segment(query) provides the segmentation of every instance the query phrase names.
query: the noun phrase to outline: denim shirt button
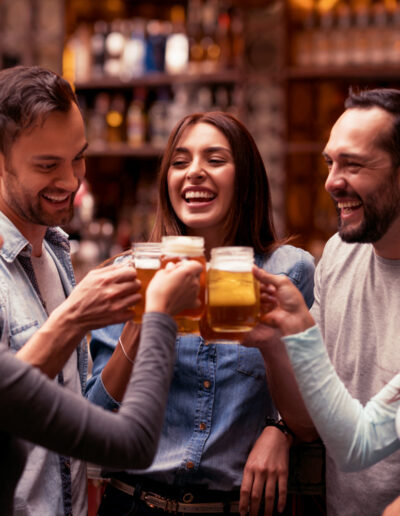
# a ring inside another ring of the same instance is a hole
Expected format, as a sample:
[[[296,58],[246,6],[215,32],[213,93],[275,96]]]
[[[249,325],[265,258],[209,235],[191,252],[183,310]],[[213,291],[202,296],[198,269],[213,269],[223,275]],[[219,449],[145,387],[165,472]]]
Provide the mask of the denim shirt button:
[[[201,422],[199,426],[200,430],[205,430],[206,428],[206,424],[203,422]]]
[[[203,383],[203,386],[207,389],[209,389],[211,386],[211,382],[207,380],[206,379]]]
[[[186,464],[186,468],[189,469],[193,469],[194,467],[194,463],[190,461],[189,460]]]

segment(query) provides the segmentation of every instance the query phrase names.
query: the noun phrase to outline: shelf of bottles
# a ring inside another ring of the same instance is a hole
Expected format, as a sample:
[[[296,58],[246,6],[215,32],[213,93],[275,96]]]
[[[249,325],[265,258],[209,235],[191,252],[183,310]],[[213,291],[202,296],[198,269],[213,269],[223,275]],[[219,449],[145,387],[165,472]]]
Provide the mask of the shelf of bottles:
[[[226,0],[188,0],[175,5],[173,0],[153,10],[153,16],[145,16],[139,8],[141,3],[121,2],[132,7],[131,11],[115,12],[113,17],[76,16],[69,25],[72,29],[66,40],[63,58],[63,74],[74,84],[85,119],[89,144],[87,166],[87,176],[95,207],[94,214],[96,221],[110,221],[113,227],[113,236],[104,247],[108,254],[126,248],[130,242],[147,239],[153,223],[157,196],[156,177],[163,150],[173,125],[188,113],[221,110],[234,114],[245,123],[256,140],[267,169],[270,180],[275,218],[279,233],[284,234],[284,170],[283,166],[284,100],[282,86],[276,80],[280,66],[283,8],[281,0],[243,6],[242,2]],[[93,242],[97,237],[88,229],[92,226],[87,224],[81,235],[84,240]],[[79,9],[90,8],[75,0],[66,0]],[[95,228],[109,226],[98,223]]]
[[[395,0],[348,0],[332,1],[322,0],[311,2],[300,0],[292,0],[290,12],[290,23],[292,34],[290,50],[290,63],[294,70],[289,69],[289,73],[303,75],[307,74],[322,75],[325,68],[327,77],[341,76],[348,77],[383,75],[400,77],[398,66],[400,62],[400,4]]]
[[[301,236],[298,242],[319,256],[324,243],[337,229],[337,217],[333,205],[324,189],[327,172],[321,153],[329,137],[331,127],[343,111],[349,88],[400,87],[400,4],[395,0],[290,0],[287,5],[287,66],[284,72],[286,84],[286,153],[285,166],[287,174],[286,191],[286,219],[289,232]]]
[[[147,19],[139,17],[79,23],[75,31],[66,42],[63,61],[63,74],[75,84],[85,118],[90,149],[89,154],[124,154],[128,156],[156,156],[160,154],[171,130],[176,121],[189,112],[220,109],[226,111],[237,112],[237,106],[241,105],[241,93],[239,85],[242,78],[243,38],[243,27],[241,12],[231,4],[214,0],[188,0],[186,9],[181,5],[171,5],[168,19]]]

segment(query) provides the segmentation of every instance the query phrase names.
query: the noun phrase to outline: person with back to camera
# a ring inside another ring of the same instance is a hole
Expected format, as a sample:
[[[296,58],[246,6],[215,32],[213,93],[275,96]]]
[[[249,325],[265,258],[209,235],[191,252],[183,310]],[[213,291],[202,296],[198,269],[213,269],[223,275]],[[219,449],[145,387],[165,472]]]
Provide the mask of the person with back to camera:
[[[320,330],[334,368],[352,397],[364,404],[381,390],[382,386],[400,371],[400,359],[398,351],[398,341],[400,333],[400,237],[400,91],[392,89],[375,89],[357,92],[351,91],[345,103],[346,109],[334,125],[323,153],[329,171],[325,186],[338,209],[339,231],[327,243],[315,274],[315,301],[311,312]],[[354,473],[340,471],[328,450],[326,472],[328,516],[352,516],[356,514],[381,515],[383,510],[399,494],[400,452],[396,451],[368,469]],[[295,392],[288,390],[276,404],[284,418],[291,408],[283,401]],[[286,370],[284,353],[278,360],[274,351],[274,360],[281,364],[281,371]],[[276,368],[270,371],[273,377]]]
[[[16,358],[4,347],[0,347],[0,408],[2,416],[0,420],[1,449],[0,476],[0,516],[10,516],[13,512],[13,496],[17,481],[22,472],[29,448],[26,443],[16,437],[24,438],[54,451],[112,467],[128,467],[134,464],[139,468],[149,467],[156,451],[158,439],[161,430],[169,383],[173,371],[176,324],[170,316],[185,308],[198,304],[199,278],[201,266],[193,261],[159,271],[150,284],[146,295],[146,307],[139,350],[134,371],[128,385],[122,408],[117,414],[104,411],[68,389],[63,389],[23,361]],[[56,346],[63,329],[63,313],[58,306],[27,344],[43,344],[49,342]],[[7,306],[7,299],[0,298],[3,306]],[[104,273],[97,273],[98,280]],[[69,298],[76,296],[74,291]]]
[[[272,515],[276,488],[278,493],[277,510],[284,511],[287,487],[288,453],[292,437],[275,426],[266,426],[268,418],[279,418],[269,391],[263,359],[259,351],[228,343],[219,345],[194,334],[178,336],[176,343],[177,356],[159,448],[153,465],[144,472],[131,470],[112,474],[99,510],[99,515],[162,514],[172,508],[179,513],[216,514],[224,512],[258,514],[261,501],[265,515]],[[269,185],[262,159],[251,135],[237,119],[226,113],[213,112],[186,116],[173,129],[163,157],[159,178],[159,200],[152,241],[160,241],[163,235],[204,236],[207,259],[213,247],[230,245],[253,246],[257,264],[269,271],[286,275],[299,287],[309,307],[313,300],[313,259],[307,252],[277,241],[273,225]],[[115,355],[114,349],[121,335],[132,360],[135,353],[134,331],[129,323],[124,327],[117,325],[93,332],[91,347],[93,362],[93,376],[88,383],[87,394],[90,400],[112,410],[119,407],[120,393],[126,381],[119,367],[129,367],[129,361]],[[299,397],[293,404],[295,413],[302,402]],[[296,433],[296,414],[292,415],[292,430]]]

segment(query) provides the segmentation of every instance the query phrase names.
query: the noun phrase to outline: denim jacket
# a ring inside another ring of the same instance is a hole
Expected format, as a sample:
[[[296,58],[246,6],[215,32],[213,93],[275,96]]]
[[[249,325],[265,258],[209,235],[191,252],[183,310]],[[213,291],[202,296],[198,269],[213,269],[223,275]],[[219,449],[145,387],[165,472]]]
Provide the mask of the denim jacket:
[[[0,233],[4,238],[4,244],[0,252],[0,345],[6,345],[17,352],[48,318],[45,304],[40,294],[30,258],[32,249],[28,241],[4,214],[0,212]],[[69,458],[61,457],[40,447],[33,447],[28,460],[24,473],[19,482],[15,499],[15,510],[18,515],[40,514],[44,516],[60,516],[70,513],[71,493],[69,467]],[[69,251],[69,243],[66,235],[60,228],[49,228],[46,233],[44,244],[56,264],[66,296],[70,293],[75,284],[74,276]],[[85,386],[88,359],[85,341],[77,349],[77,365],[83,390]],[[62,373],[58,380],[62,382]]]
[[[178,336],[176,343],[176,358],[173,381],[170,388],[165,421],[156,457],[152,465],[144,472],[136,473],[160,482],[181,486],[202,486],[215,490],[231,491],[240,488],[243,471],[249,452],[265,426],[266,417],[277,417],[277,412],[268,389],[264,361],[258,349],[246,347],[231,343],[207,343],[197,335]],[[310,254],[300,249],[286,245],[279,248],[268,257],[256,256],[256,263],[271,273],[287,275],[301,291],[309,307],[313,301],[313,285],[314,263]],[[110,410],[117,408],[118,404],[107,392],[102,382],[101,373],[115,348],[123,325],[114,325],[92,332],[91,349],[93,361],[93,376],[88,382],[87,397],[92,401]]]

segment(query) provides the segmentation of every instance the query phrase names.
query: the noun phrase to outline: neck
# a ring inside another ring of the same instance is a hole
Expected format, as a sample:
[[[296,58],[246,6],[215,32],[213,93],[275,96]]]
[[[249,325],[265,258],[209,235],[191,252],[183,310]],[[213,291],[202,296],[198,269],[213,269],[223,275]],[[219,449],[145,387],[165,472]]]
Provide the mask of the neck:
[[[393,224],[382,238],[377,242],[373,244],[374,249],[376,254],[381,257],[386,259],[395,260],[400,260],[400,219]]]
[[[25,220],[21,217],[5,203],[4,199],[0,195],[0,211],[4,213],[7,217],[30,243],[32,247],[32,252],[33,256],[41,256],[42,252],[42,246],[44,237],[47,230],[46,226],[35,224]]]

